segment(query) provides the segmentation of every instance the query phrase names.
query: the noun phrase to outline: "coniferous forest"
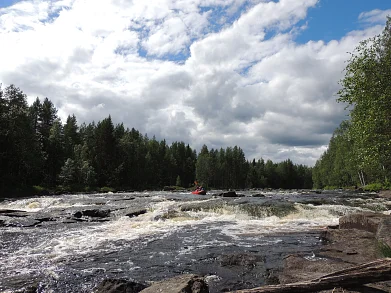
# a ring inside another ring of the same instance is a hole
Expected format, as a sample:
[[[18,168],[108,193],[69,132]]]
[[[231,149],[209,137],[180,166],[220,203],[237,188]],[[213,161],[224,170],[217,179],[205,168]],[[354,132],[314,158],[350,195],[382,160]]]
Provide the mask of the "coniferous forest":
[[[314,186],[318,188],[330,187],[329,188],[352,186],[368,186],[374,190],[390,188],[391,172],[391,19],[389,16],[382,34],[361,42],[353,52],[345,70],[345,76],[340,82],[341,88],[338,101],[347,104],[350,111],[350,119],[342,122],[334,132],[327,150],[317,162],[313,170],[313,176]]]
[[[157,189],[168,186],[192,187],[195,179],[208,188],[313,188],[335,188],[355,186],[371,186],[375,189],[390,188],[391,171],[391,19],[389,17],[382,34],[361,42],[352,53],[345,69],[345,76],[341,81],[338,102],[346,103],[351,116],[335,130],[327,149],[312,168],[294,164],[290,159],[275,164],[270,160],[247,160],[242,149],[237,146],[210,150],[205,144],[199,153],[183,142],[174,142],[170,145],[140,132],[134,128],[130,129],[121,124],[114,125],[110,116],[98,122],[78,124],[75,115],[68,116],[64,124],[59,118],[54,104],[47,98],[42,101],[38,97],[32,105],[28,105],[26,97],[22,90],[13,85],[0,89],[0,193],[44,189],[58,192],[141,189]]]
[[[47,97],[42,101],[38,97],[32,105],[28,105],[26,95],[17,86],[12,85],[0,89],[0,192],[9,196],[14,192],[36,192],[41,190],[57,192],[159,189],[165,186],[179,186],[187,188],[192,187],[196,179],[205,186],[211,188],[312,188],[312,169],[303,165],[296,165],[290,160],[277,163],[263,159],[248,161],[245,157],[243,150],[237,146],[218,149],[209,149],[205,144],[199,153],[183,142],[174,142],[169,146],[165,140],[159,141],[154,137],[141,134],[138,130],[126,128],[122,123],[114,125],[110,116],[98,122],[84,123],[79,125],[75,116],[69,116],[64,123],[59,119],[55,105]]]

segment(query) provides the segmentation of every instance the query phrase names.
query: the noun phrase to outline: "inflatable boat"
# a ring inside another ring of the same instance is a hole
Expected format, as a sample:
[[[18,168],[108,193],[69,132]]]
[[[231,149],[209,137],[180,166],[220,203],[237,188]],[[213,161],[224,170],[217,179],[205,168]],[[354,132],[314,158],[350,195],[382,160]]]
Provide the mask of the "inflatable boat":
[[[206,191],[204,190],[195,190],[191,192],[193,193],[191,194],[205,195],[206,195]]]

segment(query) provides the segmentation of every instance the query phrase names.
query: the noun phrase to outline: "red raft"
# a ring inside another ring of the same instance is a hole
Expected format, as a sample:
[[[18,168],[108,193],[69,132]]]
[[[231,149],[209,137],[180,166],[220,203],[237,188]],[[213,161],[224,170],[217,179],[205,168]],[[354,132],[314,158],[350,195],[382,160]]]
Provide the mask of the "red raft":
[[[206,195],[206,191],[204,190],[195,190],[191,192],[193,193],[191,194],[205,195]]]

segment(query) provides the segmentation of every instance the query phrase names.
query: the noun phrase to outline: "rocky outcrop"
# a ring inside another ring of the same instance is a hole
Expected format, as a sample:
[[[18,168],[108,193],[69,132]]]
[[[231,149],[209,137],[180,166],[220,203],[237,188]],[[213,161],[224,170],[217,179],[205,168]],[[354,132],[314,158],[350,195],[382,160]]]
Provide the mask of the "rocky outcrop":
[[[377,213],[358,213],[341,217],[339,221],[339,225],[340,229],[356,229],[370,232],[374,233],[377,240],[384,242],[385,245],[391,246],[391,216],[383,214]]]
[[[217,194],[213,194],[213,196],[226,197],[242,197],[246,196],[242,194],[238,194],[234,191],[228,191],[226,192],[225,192]]]
[[[92,209],[90,210],[85,210],[74,213],[74,217],[79,218],[80,218],[83,216],[88,217],[105,218],[109,216],[110,214],[110,210],[108,209],[103,210],[99,209]]]
[[[310,255],[289,255],[284,261],[284,267],[282,272],[279,277],[281,283],[285,284],[310,280],[335,271],[340,270],[364,263],[370,262],[383,257],[381,249],[379,249],[379,243],[384,243],[388,246],[390,242],[391,226],[391,216],[375,213],[359,213],[341,217],[339,223],[339,229],[328,229],[323,233],[322,238],[324,244],[317,252]],[[379,288],[384,291],[375,291],[378,292],[391,292],[391,282],[383,282],[381,283],[368,285],[356,291],[352,290],[337,290],[332,292],[372,292],[373,288]]]
[[[141,291],[147,287],[145,284],[140,283],[123,279],[104,279],[98,286],[95,291],[95,293],[137,293]]]
[[[172,293],[209,293],[209,288],[204,279],[196,275],[190,274],[180,275],[173,278],[158,282],[154,283],[149,287],[141,291],[141,293],[155,293],[159,292]]]
[[[387,217],[386,215],[375,213],[356,213],[358,214],[353,214],[341,217],[339,220],[340,229],[357,229],[371,232],[376,233],[379,225],[383,219]]]
[[[255,193],[257,194],[253,194],[250,196],[255,197],[265,197],[265,195],[260,193]]]

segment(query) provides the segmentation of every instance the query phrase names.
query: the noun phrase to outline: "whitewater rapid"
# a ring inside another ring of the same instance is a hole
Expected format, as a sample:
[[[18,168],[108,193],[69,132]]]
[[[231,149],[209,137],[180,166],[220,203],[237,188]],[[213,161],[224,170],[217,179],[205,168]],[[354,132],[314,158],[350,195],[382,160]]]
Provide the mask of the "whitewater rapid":
[[[370,211],[373,206],[386,212],[389,203],[379,200],[360,202],[360,198],[343,197],[343,205],[333,198],[339,199],[338,195],[320,196],[327,199],[320,204],[305,202],[311,199],[319,200],[319,195],[309,193],[265,192],[263,197],[255,198],[249,193],[239,198],[216,198],[211,195],[198,196],[187,193],[153,192],[137,193],[64,195],[0,201],[0,210],[18,211],[18,217],[11,217],[0,213],[0,292],[8,292],[38,283],[49,292],[90,292],[103,279],[109,277],[133,278],[147,283],[181,273],[191,272],[211,276],[211,292],[227,287],[232,288],[240,287],[244,279],[238,272],[246,268],[235,267],[231,269],[221,265],[221,255],[251,253],[258,255],[263,260],[248,272],[248,280],[253,272],[258,275],[279,267],[284,255],[295,252],[311,254],[321,244],[320,231],[331,225],[337,225],[340,216],[360,211]],[[75,217],[75,213],[88,209],[110,209],[110,214],[107,218]],[[146,210],[133,218],[123,212],[130,208]],[[347,200],[353,200],[355,204],[346,205]],[[258,277],[260,283],[265,280]]]

